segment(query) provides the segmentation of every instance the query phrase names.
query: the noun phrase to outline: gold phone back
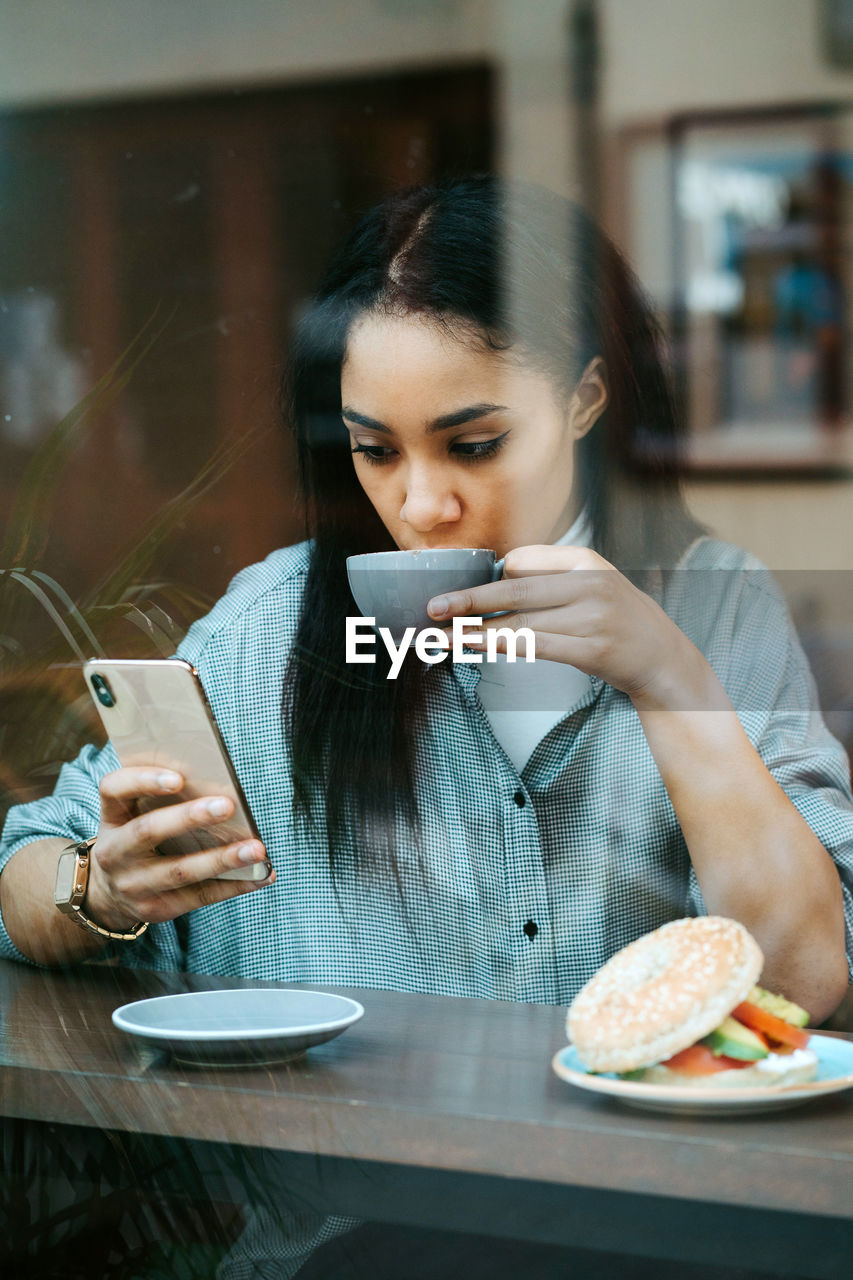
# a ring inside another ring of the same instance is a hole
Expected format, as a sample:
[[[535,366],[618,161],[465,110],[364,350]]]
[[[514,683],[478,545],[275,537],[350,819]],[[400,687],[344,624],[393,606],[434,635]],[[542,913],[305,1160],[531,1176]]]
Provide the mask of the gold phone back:
[[[158,847],[163,854],[189,853],[253,838],[260,838],[203,690],[190,665],[178,659],[123,660],[113,659],[87,662],[84,671],[91,693],[91,675],[100,673],[109,681],[116,703],[110,708],[95,700],[100,717],[122,766],[140,766],[176,770],[185,778],[185,787],[175,795],[140,800],[138,807],[143,811],[205,796],[228,796],[236,806],[231,819],[163,842]],[[225,873],[219,878],[242,879],[264,879],[268,873],[265,862]]]

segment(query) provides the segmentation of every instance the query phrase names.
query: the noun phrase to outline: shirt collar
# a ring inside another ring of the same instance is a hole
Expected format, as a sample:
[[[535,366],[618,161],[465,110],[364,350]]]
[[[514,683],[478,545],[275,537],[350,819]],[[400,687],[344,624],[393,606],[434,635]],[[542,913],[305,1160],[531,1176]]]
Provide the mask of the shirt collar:
[[[552,544],[558,546],[567,546],[590,547],[592,542],[592,529],[586,506],[579,514],[567,532]]]

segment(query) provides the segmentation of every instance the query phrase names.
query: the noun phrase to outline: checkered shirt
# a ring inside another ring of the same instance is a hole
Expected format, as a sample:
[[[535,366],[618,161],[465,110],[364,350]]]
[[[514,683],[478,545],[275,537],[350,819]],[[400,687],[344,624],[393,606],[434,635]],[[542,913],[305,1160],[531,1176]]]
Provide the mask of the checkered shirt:
[[[309,561],[309,543],[275,552],[239,574],[211,612],[192,626],[178,652],[199,671],[277,876],[275,885],[152,927],[140,941],[115,948],[124,965],[265,979],[564,1004],[613,952],[667,920],[705,910],[680,827],[629,698],[596,678],[578,704],[541,740],[520,775],[495,739],[477,697],[478,666],[441,663],[426,675],[427,713],[418,746],[422,873],[415,874],[419,854],[401,822],[396,845],[406,884],[403,902],[393,886],[346,877],[335,894],[323,834],[294,821],[290,755],[279,714],[284,666],[293,638]],[[765,568],[739,549],[704,537],[694,544],[679,569],[661,581],[659,602],[711,662],[763,761],[835,860],[844,884],[848,939],[853,925],[853,808],[847,759],[819,716],[812,678],[780,594]],[[0,867],[23,845],[47,837],[86,839],[99,829],[98,778],[118,765],[110,745],[100,751],[90,745],[62,769],[53,796],[11,809],[4,831]],[[0,954],[23,960],[2,929]]]

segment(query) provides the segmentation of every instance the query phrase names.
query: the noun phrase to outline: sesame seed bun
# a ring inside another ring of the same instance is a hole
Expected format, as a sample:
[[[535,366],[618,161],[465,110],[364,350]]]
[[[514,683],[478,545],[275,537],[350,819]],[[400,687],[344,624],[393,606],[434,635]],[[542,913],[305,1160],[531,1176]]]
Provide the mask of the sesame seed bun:
[[[709,916],[676,920],[637,940],[613,956],[583,988],[568,1011],[567,1032],[587,1070],[625,1072],[660,1063],[713,1031],[746,996],[760,975],[764,958],[756,942],[741,924],[721,917]]]

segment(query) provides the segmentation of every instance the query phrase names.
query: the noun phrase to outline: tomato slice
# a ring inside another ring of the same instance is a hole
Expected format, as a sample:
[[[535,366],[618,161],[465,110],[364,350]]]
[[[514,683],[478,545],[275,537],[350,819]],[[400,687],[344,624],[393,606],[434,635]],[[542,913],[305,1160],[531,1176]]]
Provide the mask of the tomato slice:
[[[754,1062],[730,1058],[723,1055],[715,1055],[707,1045],[697,1043],[678,1053],[660,1064],[668,1068],[689,1075],[708,1075],[731,1069],[741,1069],[754,1065]]]
[[[793,1048],[806,1048],[811,1034],[803,1029],[795,1027],[778,1017],[750,1002],[743,1002],[734,1009],[731,1016],[751,1029],[764,1034],[773,1040]]]

